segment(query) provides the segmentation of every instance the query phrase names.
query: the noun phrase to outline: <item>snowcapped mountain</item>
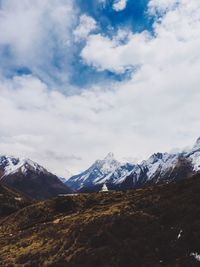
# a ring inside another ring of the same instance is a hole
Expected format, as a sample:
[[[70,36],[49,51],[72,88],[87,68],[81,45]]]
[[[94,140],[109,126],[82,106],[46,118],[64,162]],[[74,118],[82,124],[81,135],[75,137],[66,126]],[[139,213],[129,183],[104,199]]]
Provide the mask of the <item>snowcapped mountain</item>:
[[[111,181],[114,183],[116,180],[121,179],[126,177],[130,174],[134,167],[134,165],[128,163],[123,165],[115,159],[113,153],[109,153],[103,160],[99,160],[95,161],[95,163],[85,171],[68,179],[66,183],[70,188],[76,191],[93,191],[93,190],[97,191],[102,188],[103,184],[109,182],[107,181]]]
[[[125,179],[119,183],[118,180],[114,187],[116,189],[123,189],[138,188],[144,186],[144,185],[162,183],[160,182],[167,183],[179,180],[192,176],[194,173],[192,164],[191,159],[186,157],[183,153],[171,154],[163,153],[156,153],[151,156],[148,160],[144,161],[140,164],[136,165],[134,169],[129,176],[125,177]]]
[[[1,176],[5,176],[20,172],[25,175],[26,175],[29,170],[31,170],[38,174],[43,173],[48,173],[48,171],[44,168],[35,162],[29,159],[23,159],[6,156],[2,156],[1,158],[0,156],[0,170],[3,171],[4,174]]]
[[[71,192],[71,190],[79,192],[91,192],[101,190],[104,185],[110,190],[121,190],[135,188],[150,184],[163,183],[167,183],[189,177],[200,170],[200,139],[199,137],[193,147],[178,153],[155,153],[147,159],[138,164],[127,163],[123,164],[116,160],[113,154],[109,153],[103,160],[97,160],[85,171],[66,180],[66,179],[58,177],[47,170],[32,160],[5,156],[0,156],[0,183],[5,184],[25,193],[31,197],[41,199]]]
[[[198,138],[194,146],[190,149],[177,153],[156,153],[149,157],[149,159],[143,161],[139,164],[129,164],[131,163],[121,164],[115,160],[113,154],[111,153],[103,160],[97,160],[90,168],[78,175],[71,177],[66,183],[69,187],[73,188],[73,190],[82,192],[95,191],[99,191],[105,183],[109,190],[110,189],[122,190],[125,189],[137,188],[149,184],[161,183],[162,182],[167,183],[189,177],[200,170],[200,138]]]
[[[5,156],[0,156],[0,183],[7,185],[16,189],[28,195],[33,198],[42,199],[48,198],[56,195],[61,194],[69,193],[71,190],[59,180],[57,176],[49,172],[44,168],[35,162],[29,159],[22,159],[13,157]]]

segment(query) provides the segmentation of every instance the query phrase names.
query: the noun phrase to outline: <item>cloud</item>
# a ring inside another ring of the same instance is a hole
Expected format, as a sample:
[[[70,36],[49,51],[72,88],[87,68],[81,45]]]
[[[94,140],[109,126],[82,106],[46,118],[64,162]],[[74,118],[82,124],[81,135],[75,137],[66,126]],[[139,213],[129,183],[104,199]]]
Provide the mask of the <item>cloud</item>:
[[[164,15],[160,21],[154,23],[154,37],[149,32],[145,31],[141,33],[127,33],[128,37],[126,44],[119,42],[118,34],[110,38],[102,34],[93,34],[89,36],[86,45],[82,51],[81,55],[83,59],[87,64],[97,68],[99,70],[109,70],[115,72],[124,72],[129,67],[149,65],[166,68],[175,63],[176,64],[180,65],[186,61],[190,61],[195,55],[197,47],[199,43],[199,17],[200,15],[198,9],[200,5],[196,0],[191,3],[187,1],[182,1],[182,4],[170,10]],[[149,3],[150,8],[157,8],[157,1],[153,0]],[[159,3],[159,8],[164,7]],[[172,4],[172,0],[168,2]],[[177,1],[173,1],[174,4]]]
[[[113,4],[113,9],[117,12],[124,10],[126,7],[128,0],[115,0]]]
[[[151,53],[150,49],[147,44],[151,45],[151,36],[146,32],[139,34],[133,34],[129,32],[124,31],[121,39],[121,37],[121,32],[116,35],[112,39],[106,36],[100,34],[90,35],[87,40],[87,44],[84,48],[81,53],[82,58],[87,64],[97,68],[99,71],[108,70],[118,73],[123,73],[132,66],[137,66],[143,64],[144,60],[148,60],[151,56],[150,53]],[[127,40],[126,44],[121,44],[121,40],[123,37],[124,39],[126,34]]]
[[[54,0],[35,1],[23,0],[19,1],[15,0],[1,0],[0,19],[0,46],[1,56],[7,64],[7,65],[0,69],[3,74],[6,69],[20,68],[24,66],[29,69],[33,73],[44,80],[49,83],[53,83],[55,79],[59,79],[61,83],[66,83],[67,79],[67,70],[69,69],[70,57],[68,56],[72,54],[72,29],[76,23],[78,10],[77,12],[72,0],[64,0],[52,1]]]
[[[91,32],[96,29],[96,22],[93,18],[88,16],[84,14],[85,15],[81,15],[79,22],[79,24],[74,31],[74,35],[77,41],[78,40],[86,39]]]
[[[171,10],[176,8],[181,2],[184,3],[180,0],[150,0],[148,4],[149,12],[150,14],[154,15],[158,14],[160,15]]]
[[[126,7],[128,2],[128,0],[114,0],[110,1],[106,0],[98,0],[98,4],[99,3],[101,4],[103,8],[107,8],[105,7],[111,3],[109,2],[111,2],[113,10],[117,12],[123,11]]]
[[[157,151],[168,151],[175,147],[184,147],[192,144],[200,132],[199,113],[200,92],[199,88],[200,80],[199,72],[200,60],[200,4],[198,0],[191,1],[181,0],[179,5],[167,6],[160,19],[157,18],[157,10],[155,14],[154,35],[148,32],[134,33],[127,29],[122,28],[111,37],[102,32],[95,33],[86,31],[86,42],[81,54],[83,62],[92,70],[116,73],[124,73],[128,69],[134,70],[130,78],[117,82],[101,81],[101,84],[94,84],[82,91],[78,91],[67,81],[65,90],[74,92],[70,95],[60,90],[60,79],[70,74],[70,66],[63,67],[59,77],[59,71],[55,69],[55,75],[59,82],[53,86],[49,86],[49,76],[53,76],[55,67],[51,62],[51,56],[58,39],[59,43],[63,41],[66,46],[58,46],[61,50],[59,54],[63,60],[63,66],[68,58],[74,53],[73,46],[67,44],[73,39],[72,35],[77,26],[76,9],[67,16],[60,17],[60,8],[68,6],[69,1],[50,1],[46,2],[14,1],[8,0],[4,5],[0,20],[7,28],[7,32],[0,36],[1,45],[11,47],[12,55],[6,64],[26,62],[33,72],[28,75],[17,75],[10,77],[0,74],[0,154],[12,154],[31,158],[39,162],[52,171],[64,176],[66,168],[75,173],[88,167],[95,159],[104,157],[109,151],[113,151],[118,159],[130,158],[140,160]],[[17,4],[23,3],[24,11],[34,12],[34,19],[25,14],[25,22],[31,29],[33,36],[26,32],[25,28],[18,36],[14,32],[20,29],[20,16],[16,15],[16,29],[14,23],[9,24],[7,17],[15,15],[8,3],[19,13]],[[151,0],[150,16],[153,15],[151,8],[160,9],[160,1]],[[51,12],[56,12],[56,23],[53,22]],[[43,4],[47,5],[49,14],[44,16],[45,10]],[[36,18],[40,18],[39,26],[34,26]],[[39,11],[35,11],[34,6],[40,6]],[[55,9],[54,3],[58,3],[60,7]],[[27,40],[21,40],[23,33]],[[50,31],[55,38],[49,37]],[[3,23],[3,14],[6,19]]]

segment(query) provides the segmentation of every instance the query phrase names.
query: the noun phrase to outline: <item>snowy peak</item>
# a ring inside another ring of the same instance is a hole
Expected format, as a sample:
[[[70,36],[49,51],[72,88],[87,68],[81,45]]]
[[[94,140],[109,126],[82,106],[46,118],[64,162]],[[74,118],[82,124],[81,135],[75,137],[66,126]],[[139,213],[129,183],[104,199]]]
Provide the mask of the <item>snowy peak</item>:
[[[103,160],[96,160],[94,164],[88,169],[88,172],[94,171],[94,169],[96,173],[97,171],[101,173],[101,175],[104,175],[109,173],[113,171],[119,166],[120,166],[120,162],[119,162],[114,158],[114,154],[113,153],[109,153]]]
[[[47,170],[35,162],[29,159],[22,159],[19,164],[18,170],[19,170],[24,174],[28,173],[27,172],[27,171],[31,171],[35,172],[39,174],[40,173],[47,173]]]
[[[104,159],[106,161],[110,161],[115,160],[114,155],[115,154],[111,152],[110,151]]]
[[[106,181],[109,177],[116,169],[120,167],[121,164],[114,158],[114,154],[112,153],[108,153],[108,155],[102,160],[97,160],[85,171],[77,175],[73,176],[68,180],[67,180],[66,184],[74,190],[79,190],[87,185],[87,186],[91,186],[93,185],[102,183]]]
[[[6,185],[24,193],[35,199],[43,199],[53,197],[59,194],[66,194],[71,192],[71,190],[59,180],[57,176],[49,172],[44,168],[35,162],[31,160],[26,158],[22,159],[23,158],[17,158],[6,156],[2,156],[0,159],[0,184]]]
[[[7,176],[11,174],[17,173],[19,172],[24,174],[25,176],[29,170],[37,173],[48,173],[48,171],[35,162],[29,159],[24,158],[24,159],[17,158],[6,156],[1,156],[0,159],[0,168],[3,172],[3,176]]]
[[[5,156],[0,156],[0,168],[4,168],[10,165],[13,165],[14,166],[18,164],[19,163],[19,159],[17,158]]]
[[[193,151],[194,150],[200,149],[200,136],[196,141],[193,147]]]
[[[157,162],[158,162],[158,161],[163,159],[163,154],[161,153],[153,153],[155,154],[151,155],[148,161],[149,161],[149,163],[153,164]]]
[[[195,144],[200,146],[200,137],[198,137],[195,143]]]
[[[110,152],[103,160],[98,160],[96,163],[98,164],[95,164],[99,169],[102,173],[103,174],[107,174],[113,172],[116,168],[120,166],[120,162],[119,162],[114,158],[114,154]]]

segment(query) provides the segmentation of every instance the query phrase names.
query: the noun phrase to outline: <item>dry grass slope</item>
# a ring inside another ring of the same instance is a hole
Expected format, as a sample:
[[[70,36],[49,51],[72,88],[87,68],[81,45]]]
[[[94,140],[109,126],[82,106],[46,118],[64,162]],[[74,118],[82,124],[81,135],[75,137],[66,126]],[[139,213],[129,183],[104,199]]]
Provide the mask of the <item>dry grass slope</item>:
[[[200,263],[190,253],[200,252],[200,177],[198,173],[194,178],[167,185],[162,185],[124,192],[82,194],[75,196],[58,197],[50,200],[33,204],[14,212],[0,221],[0,266],[5,267],[95,267],[174,267],[193,267],[200,266]]]
[[[8,215],[32,203],[32,200],[28,197],[22,194],[22,193],[8,187],[0,184],[0,218]]]

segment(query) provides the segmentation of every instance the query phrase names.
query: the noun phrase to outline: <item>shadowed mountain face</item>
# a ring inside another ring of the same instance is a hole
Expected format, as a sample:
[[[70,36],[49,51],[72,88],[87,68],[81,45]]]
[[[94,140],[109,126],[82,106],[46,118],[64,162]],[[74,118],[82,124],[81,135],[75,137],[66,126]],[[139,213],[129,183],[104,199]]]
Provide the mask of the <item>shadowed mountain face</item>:
[[[74,190],[78,192],[98,192],[105,183],[109,190],[121,190],[137,188],[151,184],[164,183],[168,183],[177,180],[175,181],[191,176],[200,170],[200,138],[198,138],[195,144],[191,149],[173,154],[167,153],[155,153],[148,159],[143,161],[139,164],[129,164],[131,163],[121,164],[116,160],[111,152],[105,159],[96,161],[92,166],[85,171],[72,177],[64,183],[69,186]]]
[[[39,202],[15,212],[0,221],[0,252],[1,266],[6,267],[10,266],[53,267],[127,267],[163,267],[175,266],[180,267],[194,267],[199,266],[200,244],[200,173],[194,177],[165,185],[156,185],[141,189],[123,192],[98,193],[59,197],[43,202]]]
[[[27,159],[17,159],[9,157],[0,157],[0,171],[1,169],[0,178],[0,183],[16,189],[22,192],[35,199],[46,199],[55,196],[59,194],[66,194],[72,191],[58,179],[58,177],[52,174],[45,169],[43,167],[32,161]]]

